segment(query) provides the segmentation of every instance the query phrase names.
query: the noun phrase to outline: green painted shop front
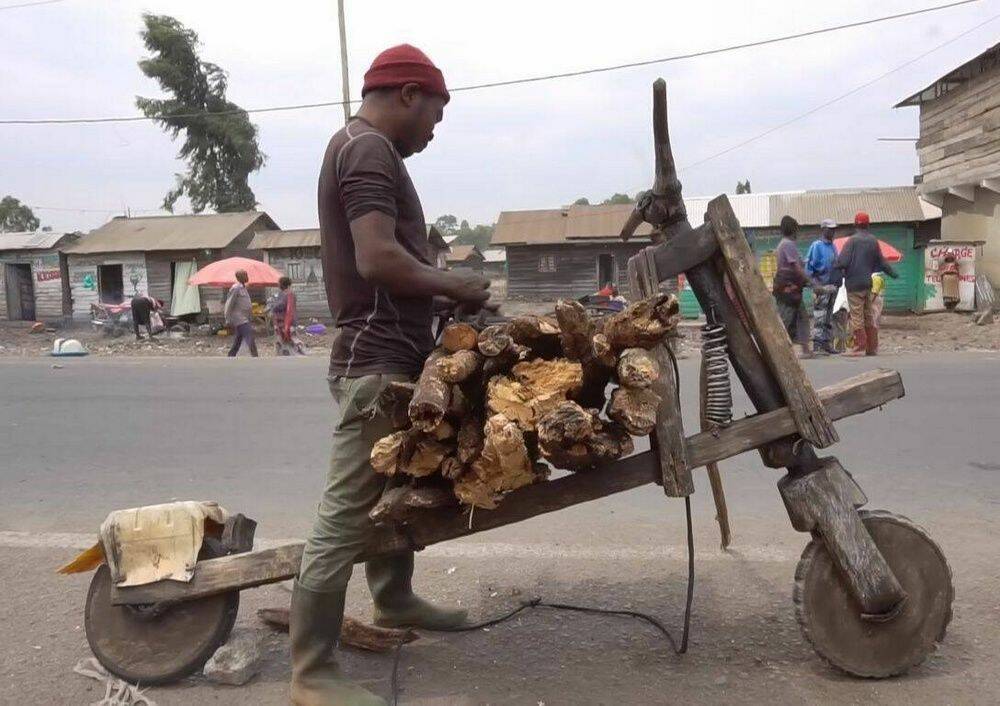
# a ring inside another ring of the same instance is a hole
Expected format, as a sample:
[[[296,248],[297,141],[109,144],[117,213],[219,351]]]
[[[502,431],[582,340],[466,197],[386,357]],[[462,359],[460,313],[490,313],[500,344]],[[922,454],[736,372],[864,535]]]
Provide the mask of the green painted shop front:
[[[918,297],[921,292],[924,276],[923,249],[914,249],[914,235],[912,227],[900,224],[879,224],[871,227],[872,234],[893,246],[903,254],[902,261],[892,265],[899,275],[898,279],[887,278],[885,312],[904,312],[918,310]],[[753,229],[751,233],[751,243],[758,265],[769,287],[774,271],[774,252],[780,239],[777,229]],[[695,319],[701,315],[701,310],[691,288],[685,283],[680,296],[681,313],[684,318]],[[804,259],[809,246],[818,234],[801,237],[797,243]],[[807,306],[811,304],[811,291],[806,290]]]

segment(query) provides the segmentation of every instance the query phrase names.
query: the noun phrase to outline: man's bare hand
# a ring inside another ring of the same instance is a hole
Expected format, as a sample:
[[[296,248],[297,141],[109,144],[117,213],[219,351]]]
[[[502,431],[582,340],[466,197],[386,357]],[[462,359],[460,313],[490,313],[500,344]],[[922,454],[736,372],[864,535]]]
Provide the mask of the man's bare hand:
[[[450,273],[452,280],[447,296],[461,303],[476,304],[483,305],[490,297],[489,287],[491,281],[483,276],[474,272],[466,270],[455,270]]]

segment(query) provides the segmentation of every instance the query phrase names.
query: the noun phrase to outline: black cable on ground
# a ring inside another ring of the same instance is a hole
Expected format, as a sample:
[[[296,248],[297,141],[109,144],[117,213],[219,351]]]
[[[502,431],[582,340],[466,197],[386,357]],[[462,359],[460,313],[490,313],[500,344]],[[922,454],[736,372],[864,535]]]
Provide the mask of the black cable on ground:
[[[437,632],[458,633],[475,631],[494,626],[507,621],[525,610],[537,608],[546,608],[591,614],[624,616],[641,620],[653,626],[665,637],[676,655],[687,653],[694,591],[694,541],[690,497],[685,497],[685,513],[687,529],[688,574],[686,600],[681,641],[679,646],[670,632],[659,620],[652,616],[638,611],[607,609],[560,603],[550,603],[538,598],[523,602],[520,606],[500,616],[476,624],[432,631]],[[399,688],[398,675],[402,649],[402,643],[395,650],[391,675],[392,706],[398,706]],[[676,359],[674,365],[676,371]]]

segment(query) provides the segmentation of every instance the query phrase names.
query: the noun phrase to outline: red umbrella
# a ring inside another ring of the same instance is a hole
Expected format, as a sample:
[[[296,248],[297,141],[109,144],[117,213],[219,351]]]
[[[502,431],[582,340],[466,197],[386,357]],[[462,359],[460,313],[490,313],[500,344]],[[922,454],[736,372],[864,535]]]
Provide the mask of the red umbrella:
[[[199,270],[196,274],[189,278],[189,283],[193,285],[226,287],[236,283],[235,273],[239,270],[245,270],[249,278],[246,286],[277,286],[282,273],[269,265],[260,261],[243,257],[231,257],[226,259],[212,263]]]
[[[877,240],[879,248],[884,258],[889,262],[897,262],[901,261],[903,257],[901,252],[891,245],[881,240]],[[847,237],[841,237],[833,241],[837,252],[840,253],[849,238]]]

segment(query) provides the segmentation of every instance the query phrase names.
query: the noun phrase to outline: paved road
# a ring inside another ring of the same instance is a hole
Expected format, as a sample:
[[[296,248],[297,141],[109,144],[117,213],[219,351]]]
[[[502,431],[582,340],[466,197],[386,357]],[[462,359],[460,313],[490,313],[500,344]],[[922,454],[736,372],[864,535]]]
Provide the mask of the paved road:
[[[778,476],[750,453],[723,463],[736,539],[735,552],[719,553],[707,483],[699,476],[694,505],[699,564],[691,653],[676,658],[655,631],[627,620],[538,611],[482,633],[425,639],[403,652],[403,703],[663,703],[680,698],[707,703],[766,701],[785,703],[996,703],[1000,698],[997,674],[1000,556],[996,541],[1000,500],[1000,414],[994,398],[1000,382],[1000,355],[952,355],[885,357],[877,362],[901,370],[908,396],[880,411],[842,421],[836,454],[867,491],[873,508],[891,509],[918,521],[941,544],[955,571],[956,615],[946,641],[934,657],[907,678],[883,682],[851,680],[828,670],[800,638],[790,602],[792,573],[806,538],[791,530],[774,486]],[[175,499],[213,499],[258,519],[261,538],[299,537],[307,530],[325,470],[330,406],[321,359],[191,359],[71,360],[54,370],[51,360],[0,360],[0,449],[0,626],[0,703],[81,703],[97,699],[86,680],[68,672],[87,652],[81,615],[87,577],[55,578],[50,570],[91,537],[108,510]],[[684,605],[683,505],[648,487],[485,534],[427,549],[417,580],[427,594],[468,605],[477,616],[492,616],[526,596],[652,612],[673,627]],[[288,667],[285,638],[273,636],[263,674],[248,688],[224,689],[195,678],[175,687],[154,689],[158,703],[282,703]],[[348,668],[376,690],[386,693],[388,661],[373,656],[347,654]],[[819,385],[874,367],[873,360],[819,360],[807,366]],[[288,600],[280,586],[244,593],[241,623],[254,625],[252,607]],[[351,612],[365,616],[363,581],[352,587]],[[697,366],[690,360],[680,364],[690,393]],[[694,397],[685,395],[685,411],[693,428]]]

